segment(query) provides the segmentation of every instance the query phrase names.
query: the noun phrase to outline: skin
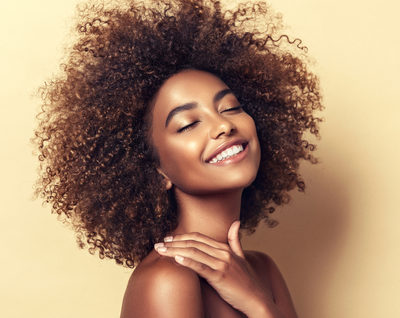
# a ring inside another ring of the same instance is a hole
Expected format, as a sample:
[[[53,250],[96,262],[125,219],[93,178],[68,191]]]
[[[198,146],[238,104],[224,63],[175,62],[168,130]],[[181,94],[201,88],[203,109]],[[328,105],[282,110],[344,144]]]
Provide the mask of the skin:
[[[233,93],[227,94],[216,102],[212,101],[218,92],[228,89],[227,85],[218,78],[208,73],[196,70],[187,70],[174,75],[165,82],[157,93],[153,107],[152,130],[152,142],[159,155],[160,161],[160,171],[165,177],[167,190],[173,185],[176,198],[178,203],[180,220],[179,225],[173,234],[181,234],[191,232],[199,232],[223,242],[227,242],[227,232],[233,221],[239,219],[241,197],[243,189],[250,184],[256,176],[260,160],[260,148],[253,119],[241,109],[235,110],[228,110],[241,105]],[[216,166],[205,161],[220,145],[238,139],[248,141],[248,153],[245,159],[238,163],[222,166]],[[195,102],[199,105],[193,109],[180,112],[175,115],[165,128],[166,118],[172,109],[190,102]],[[181,133],[176,132],[191,123],[196,123]],[[210,227],[210,223],[216,226]]]
[[[152,145],[157,151],[160,161],[159,173],[164,176],[166,189],[173,189],[177,200],[179,221],[178,226],[163,242],[159,242],[152,251],[135,270],[128,284],[120,317],[235,317],[268,318],[297,317],[290,296],[282,276],[273,261],[263,253],[242,250],[239,238],[239,220],[242,190],[250,184],[256,176],[260,160],[260,147],[253,119],[239,107],[240,103],[226,84],[212,74],[197,70],[185,70],[169,78],[161,87],[154,99],[152,113]],[[236,155],[240,160],[227,161],[223,164],[213,164],[207,160],[219,149],[233,141],[245,144],[244,153]],[[182,110],[177,113],[176,108],[189,103],[192,105]]]

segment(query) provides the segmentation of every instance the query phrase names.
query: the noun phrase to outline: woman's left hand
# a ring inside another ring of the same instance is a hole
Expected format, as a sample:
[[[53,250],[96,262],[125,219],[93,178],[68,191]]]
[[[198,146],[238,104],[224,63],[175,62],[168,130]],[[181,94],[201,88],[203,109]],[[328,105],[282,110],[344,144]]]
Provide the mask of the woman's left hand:
[[[238,235],[240,226],[240,222],[236,221],[232,223],[228,232],[228,244],[221,243],[205,235],[198,233],[181,234],[166,238],[164,243],[159,243],[155,244],[156,251],[161,255],[175,258],[178,263],[192,269],[205,279],[218,293],[223,299],[235,308],[244,313],[250,317],[255,315],[251,314],[259,308],[256,307],[266,306],[267,312],[271,312],[270,317],[277,317],[273,314],[275,311],[275,305],[269,293],[263,289],[255,272],[245,258]]]

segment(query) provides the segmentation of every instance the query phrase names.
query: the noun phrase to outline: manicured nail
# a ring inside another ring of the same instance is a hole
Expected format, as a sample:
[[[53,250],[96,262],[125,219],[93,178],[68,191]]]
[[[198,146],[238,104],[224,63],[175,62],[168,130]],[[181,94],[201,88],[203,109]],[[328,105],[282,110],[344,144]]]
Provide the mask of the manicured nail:
[[[159,252],[166,252],[167,250],[167,248],[165,247],[160,247],[156,249],[158,253]]]
[[[184,259],[185,258],[179,255],[177,255],[176,254],[175,259],[178,263],[182,263]]]
[[[172,242],[173,240],[173,236],[168,236],[164,238],[164,242]]]
[[[160,242],[162,243],[158,243],[154,244],[154,248],[157,249],[164,246],[164,243]]]

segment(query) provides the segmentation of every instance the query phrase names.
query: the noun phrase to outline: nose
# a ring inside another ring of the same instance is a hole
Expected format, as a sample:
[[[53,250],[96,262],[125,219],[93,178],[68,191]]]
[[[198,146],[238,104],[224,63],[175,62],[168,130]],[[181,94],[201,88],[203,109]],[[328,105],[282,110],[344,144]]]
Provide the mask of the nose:
[[[219,116],[215,121],[211,127],[210,130],[210,138],[215,139],[219,138],[221,135],[225,135],[229,136],[230,135],[236,130],[236,126],[231,121],[226,118]]]

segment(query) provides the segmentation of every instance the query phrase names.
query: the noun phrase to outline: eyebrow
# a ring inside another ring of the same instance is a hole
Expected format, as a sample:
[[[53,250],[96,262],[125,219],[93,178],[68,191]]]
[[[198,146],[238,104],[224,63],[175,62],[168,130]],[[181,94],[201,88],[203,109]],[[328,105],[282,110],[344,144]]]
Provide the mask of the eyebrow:
[[[199,105],[198,104],[197,102],[190,102],[176,107],[169,112],[167,118],[166,117],[165,127],[167,127],[172,118],[177,114],[183,111],[190,110],[195,108]],[[226,95],[229,94],[233,94],[233,92],[231,89],[227,88],[220,91],[216,93],[213,99],[214,104],[220,100]]]

